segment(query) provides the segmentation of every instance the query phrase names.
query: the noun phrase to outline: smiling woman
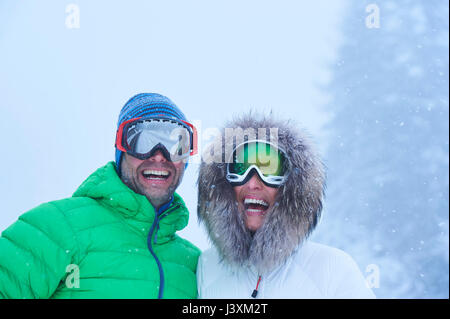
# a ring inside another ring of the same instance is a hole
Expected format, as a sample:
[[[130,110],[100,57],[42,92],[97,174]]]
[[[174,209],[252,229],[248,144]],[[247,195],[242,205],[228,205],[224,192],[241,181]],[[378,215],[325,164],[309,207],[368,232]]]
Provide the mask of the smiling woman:
[[[274,207],[276,196],[278,192],[278,188],[269,187],[264,184],[257,174],[254,174],[243,186],[234,186],[233,188],[239,208],[239,212],[243,215],[246,227],[251,231],[254,232],[262,226],[267,212]]]
[[[230,163],[202,162],[198,181],[199,189],[198,215],[200,220],[205,224],[214,247],[202,253],[197,271],[199,294],[201,298],[371,298],[375,295],[366,285],[365,280],[353,259],[342,250],[310,242],[307,238],[316,226],[321,213],[325,179],[324,167],[314,148],[302,132],[298,131],[295,125],[260,114],[248,113],[226,124],[225,128],[237,128],[258,130],[257,143],[251,140],[243,143],[242,152],[236,151],[235,159]],[[266,136],[267,131],[258,128],[277,128],[278,150],[270,156],[264,151],[270,148],[269,141],[275,140],[274,136]],[[210,147],[216,150],[220,144],[224,148],[234,143],[235,138],[222,134]],[[230,178],[230,171],[243,179],[236,183],[236,178]],[[260,159],[263,153],[272,163]],[[275,177],[283,177],[283,181],[269,179]]]
[[[243,216],[246,227],[253,233],[262,226],[266,213],[274,207],[276,197],[278,193],[278,187],[285,182],[288,172],[287,158],[285,152],[278,148],[273,143],[269,143],[264,140],[248,140],[236,146],[232,153],[231,159],[227,164],[227,173],[226,178],[233,188],[240,212]],[[260,134],[265,134],[266,129],[259,128]]]

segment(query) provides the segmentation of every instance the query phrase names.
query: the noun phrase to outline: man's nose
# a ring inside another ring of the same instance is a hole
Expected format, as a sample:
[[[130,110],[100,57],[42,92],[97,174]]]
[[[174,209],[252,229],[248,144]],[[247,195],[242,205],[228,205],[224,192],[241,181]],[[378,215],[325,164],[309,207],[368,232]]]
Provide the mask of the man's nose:
[[[254,171],[253,175],[246,184],[249,189],[253,189],[255,190],[262,189],[263,187],[263,182],[260,178],[258,174],[255,172]]]
[[[157,150],[148,160],[155,162],[166,162],[167,160],[163,154],[160,150]]]

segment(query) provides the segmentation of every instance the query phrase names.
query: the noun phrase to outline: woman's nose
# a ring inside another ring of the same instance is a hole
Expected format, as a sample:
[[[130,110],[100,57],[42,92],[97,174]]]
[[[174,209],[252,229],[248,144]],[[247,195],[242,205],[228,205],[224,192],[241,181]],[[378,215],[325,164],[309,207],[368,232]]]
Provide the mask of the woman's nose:
[[[251,189],[260,189],[263,187],[263,183],[259,176],[256,172],[254,172],[252,177],[250,178],[246,184],[246,186],[250,188]]]

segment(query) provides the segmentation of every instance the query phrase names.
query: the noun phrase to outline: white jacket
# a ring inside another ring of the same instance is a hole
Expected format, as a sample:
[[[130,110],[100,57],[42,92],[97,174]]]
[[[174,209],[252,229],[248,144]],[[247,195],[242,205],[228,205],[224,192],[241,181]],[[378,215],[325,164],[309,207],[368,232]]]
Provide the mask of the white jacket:
[[[317,299],[332,298],[376,298],[371,289],[367,286],[366,281],[354,260],[346,253],[341,250],[320,244],[307,241],[299,248],[280,266],[270,273],[261,275],[256,298],[280,298],[284,299],[293,298],[313,298]],[[200,257],[197,270],[197,278],[199,298],[234,298],[238,299],[250,298],[257,285],[259,276],[257,272],[249,267],[236,268],[221,262],[216,248],[212,248],[202,253]]]

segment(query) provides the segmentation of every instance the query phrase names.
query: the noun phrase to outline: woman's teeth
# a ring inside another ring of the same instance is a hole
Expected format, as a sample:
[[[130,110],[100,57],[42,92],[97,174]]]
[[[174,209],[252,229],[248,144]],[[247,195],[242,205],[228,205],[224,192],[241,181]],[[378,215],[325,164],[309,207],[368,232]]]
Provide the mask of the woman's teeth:
[[[268,208],[269,204],[263,200],[259,199],[251,198],[245,198],[244,200],[244,204],[245,210],[248,215],[263,215]]]
[[[263,200],[252,198],[245,198],[244,200],[244,204],[257,204],[265,206],[267,206],[268,208],[269,204]]]

